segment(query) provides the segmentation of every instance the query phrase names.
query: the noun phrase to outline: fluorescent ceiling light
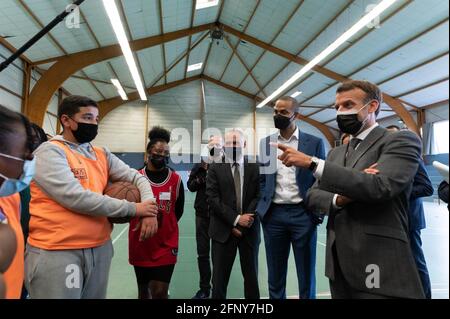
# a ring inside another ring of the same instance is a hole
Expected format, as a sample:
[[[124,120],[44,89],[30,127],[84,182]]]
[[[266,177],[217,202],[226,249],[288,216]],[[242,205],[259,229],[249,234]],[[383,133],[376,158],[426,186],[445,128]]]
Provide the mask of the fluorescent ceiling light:
[[[189,72],[201,69],[203,65],[203,63],[196,63],[198,64],[189,65],[187,69],[187,72]]]
[[[118,92],[122,99],[123,100],[128,100],[128,99],[127,95],[118,79],[111,79],[111,81],[116,88]]]
[[[217,6],[219,2],[219,0],[197,0],[196,9],[197,10],[198,10],[215,6]]]
[[[298,91],[294,93],[290,96],[293,98],[296,98],[303,93],[300,91]]]
[[[383,0],[371,11],[361,19],[334,42],[312,60],[299,71],[295,74],[279,88],[259,104],[257,107],[260,108],[266,105],[275,98],[281,94],[297,81],[300,78],[312,69],[343,44],[362,29],[365,27],[373,20],[398,0]]]
[[[137,66],[126,35],[119,13],[118,9],[116,5],[115,0],[103,0],[103,4],[110,21],[112,27],[114,31],[119,43],[126,61],[135,84],[140,96],[141,100],[147,100],[147,98],[143,83],[140,77]]]

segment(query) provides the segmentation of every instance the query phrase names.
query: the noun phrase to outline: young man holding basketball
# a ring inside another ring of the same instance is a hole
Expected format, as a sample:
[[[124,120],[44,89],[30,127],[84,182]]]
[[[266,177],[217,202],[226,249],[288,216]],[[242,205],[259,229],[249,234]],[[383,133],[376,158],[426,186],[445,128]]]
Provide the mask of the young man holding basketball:
[[[107,217],[142,217],[139,235],[143,240],[157,232],[157,207],[153,200],[153,193],[145,178],[135,170],[129,167],[106,149],[94,147],[89,143],[97,136],[99,112],[96,102],[88,98],[80,96],[70,96],[62,101],[58,111],[58,116],[63,128],[63,133],[40,146],[35,152],[36,164],[36,174],[31,186],[31,194],[29,235],[25,259],[25,284],[32,299],[50,299],[54,298],[69,299],[105,299],[113,248],[110,238],[112,227]],[[141,203],[133,203],[108,197],[103,194],[108,182],[129,181],[141,191]]]

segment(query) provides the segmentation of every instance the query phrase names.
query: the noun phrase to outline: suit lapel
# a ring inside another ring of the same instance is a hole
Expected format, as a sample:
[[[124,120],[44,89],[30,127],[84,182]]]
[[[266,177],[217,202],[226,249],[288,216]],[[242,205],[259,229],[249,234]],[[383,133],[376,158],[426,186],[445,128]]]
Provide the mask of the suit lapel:
[[[335,161],[339,164],[345,167],[347,166],[346,163],[346,155],[348,151],[348,145],[343,145],[333,150],[333,153],[336,152],[335,157]]]
[[[229,185],[233,185],[232,190],[235,195],[235,196],[237,199],[234,186],[234,181],[233,176],[231,170],[231,164],[226,162],[221,166],[223,166],[222,169],[224,170],[223,172],[226,179],[228,179],[228,182],[224,184]],[[230,183],[232,184],[229,184]]]
[[[372,132],[370,132],[368,136],[364,139],[353,153],[348,159],[347,157],[347,167],[355,167],[355,166],[360,158],[381,138],[382,138],[386,131],[386,130],[380,127],[376,127]]]
[[[299,137],[298,150],[303,153],[306,153],[307,151],[308,146],[309,142],[309,137],[305,134],[301,132],[299,132]]]
[[[244,178],[242,196],[242,200],[241,198],[242,206],[243,206],[242,209],[244,209],[244,204],[247,192],[249,182],[250,174],[250,168],[247,161],[244,161],[244,165],[243,172]]]

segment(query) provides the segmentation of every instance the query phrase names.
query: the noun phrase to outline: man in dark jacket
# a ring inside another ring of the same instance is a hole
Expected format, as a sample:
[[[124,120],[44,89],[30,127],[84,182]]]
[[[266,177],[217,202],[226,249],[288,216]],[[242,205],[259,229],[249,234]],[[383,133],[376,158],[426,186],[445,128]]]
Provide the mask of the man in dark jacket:
[[[260,223],[255,211],[259,196],[259,165],[248,161],[243,155],[246,144],[244,133],[238,129],[234,129],[226,133],[224,150],[225,158],[223,162],[214,163],[210,165],[207,177],[207,194],[211,215],[209,233],[212,240],[212,262],[213,266],[212,285],[212,299],[226,299],[228,285],[234,261],[239,249],[240,264],[244,282],[244,295],[246,299],[260,299],[258,279],[258,256],[260,241]]]
[[[439,184],[438,193],[440,200],[441,200],[448,204],[449,196],[449,185],[446,180],[442,181],[440,185]]]
[[[207,203],[206,188],[206,179],[208,167],[208,164],[202,160],[201,164],[195,164],[192,170],[187,184],[190,191],[197,193],[194,206],[196,214],[196,237],[198,261],[198,265],[200,276],[200,289],[192,299],[206,299],[210,297],[211,284],[210,245],[211,240],[208,234],[208,230],[210,221],[209,212],[209,208]]]
[[[419,161],[419,168],[414,178],[412,191],[410,196],[408,222],[409,226],[409,236],[411,249],[414,257],[426,298],[431,300],[431,284],[424,253],[422,248],[421,231],[426,228],[426,223],[423,205],[422,198],[432,196],[434,191],[431,181],[428,175],[423,161]],[[397,126],[394,125],[386,127],[389,132],[399,132],[400,128]]]

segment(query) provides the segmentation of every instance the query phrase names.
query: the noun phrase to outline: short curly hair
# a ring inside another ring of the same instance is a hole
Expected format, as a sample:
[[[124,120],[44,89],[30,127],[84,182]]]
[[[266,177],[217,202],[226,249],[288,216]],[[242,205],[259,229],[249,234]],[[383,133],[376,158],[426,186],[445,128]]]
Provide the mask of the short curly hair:
[[[169,143],[171,138],[171,134],[168,130],[164,128],[159,126],[155,126],[149,131],[148,136],[149,141],[147,147],[147,151],[148,151],[158,142],[162,142]]]

